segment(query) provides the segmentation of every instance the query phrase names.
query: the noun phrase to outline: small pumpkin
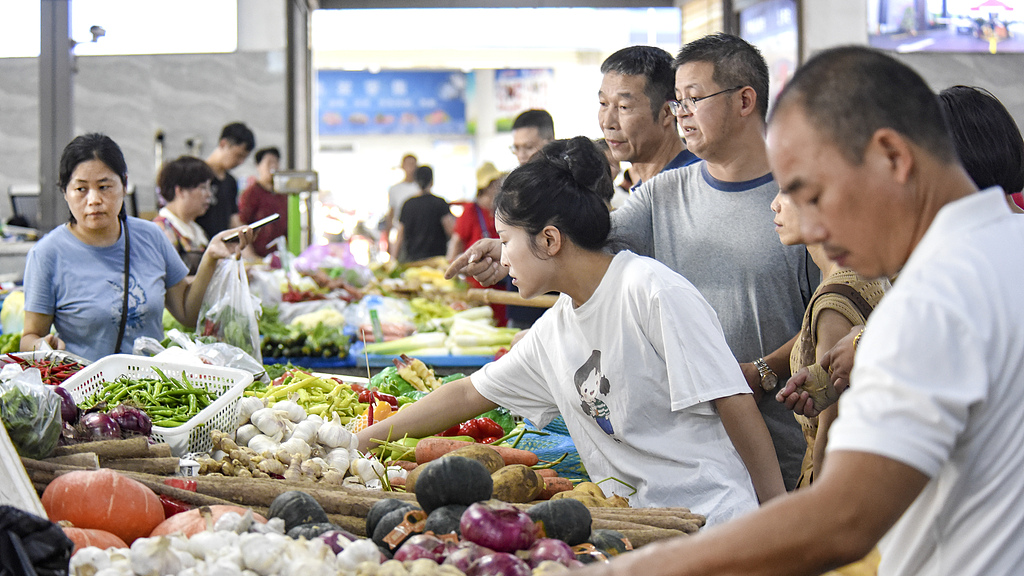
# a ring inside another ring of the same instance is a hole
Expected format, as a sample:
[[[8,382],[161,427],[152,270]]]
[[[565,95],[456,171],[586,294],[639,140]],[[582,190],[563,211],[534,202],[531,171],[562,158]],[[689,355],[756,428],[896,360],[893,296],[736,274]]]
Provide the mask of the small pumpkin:
[[[298,490],[294,490],[282,493],[273,499],[268,510],[268,515],[272,518],[280,518],[284,520],[286,532],[299,525],[318,523],[328,523],[329,521],[326,513],[320,504],[313,497],[306,493]]]
[[[610,558],[626,552],[633,550],[633,548],[627,537],[620,532],[610,529],[594,529],[587,541]]]
[[[368,537],[372,537],[375,529],[380,520],[387,514],[397,509],[402,508],[412,509],[417,507],[413,503],[394,498],[387,498],[376,501],[370,508],[366,517],[366,533]]]
[[[570,499],[559,499],[542,502],[531,507],[526,513],[544,530],[546,537],[562,540],[572,547],[586,542],[591,533],[592,516],[587,506],[578,500]]]
[[[338,525],[328,522],[326,523],[309,523],[296,526],[287,532],[287,536],[291,538],[296,539],[303,537],[309,541],[325,533],[333,531],[340,531],[341,529]]]
[[[414,535],[422,533],[426,515],[423,510],[416,508],[397,508],[383,516],[377,524],[371,539],[383,551],[392,554],[407,540]],[[403,533],[395,533],[392,542],[387,542],[393,530],[404,522],[409,530]]]
[[[477,461],[461,457],[449,457],[439,459],[422,466],[423,470],[418,476],[415,483],[417,500],[427,514],[440,507],[451,504],[459,504],[468,505],[491,498],[494,483],[490,474],[485,466]]]
[[[453,533],[461,537],[460,523],[462,515],[468,507],[461,504],[451,504],[440,507],[434,510],[428,515],[425,526],[425,532],[432,532],[437,535]]]
[[[41,500],[50,520],[55,522],[66,520],[76,527],[103,530],[115,535],[126,543],[131,544],[136,538],[148,536],[157,525],[164,521],[163,506],[155,493],[144,485],[111,470],[102,468],[97,470],[80,470],[61,475],[52,481],[45,489]]]
[[[180,533],[189,537],[197,533],[207,530],[207,522],[203,517],[200,508],[176,514],[165,520],[152,530],[151,537]],[[216,523],[219,518],[230,511],[243,516],[248,509],[243,507],[227,505],[213,505],[209,507],[211,514],[211,525]],[[262,523],[268,522],[263,516],[254,513],[253,517],[255,521]]]
[[[128,548],[128,546],[122,539],[111,533],[103,530],[83,528],[79,528],[72,526],[62,526],[62,529],[65,534],[74,544],[72,555],[80,549],[92,546],[105,550],[108,548]]]

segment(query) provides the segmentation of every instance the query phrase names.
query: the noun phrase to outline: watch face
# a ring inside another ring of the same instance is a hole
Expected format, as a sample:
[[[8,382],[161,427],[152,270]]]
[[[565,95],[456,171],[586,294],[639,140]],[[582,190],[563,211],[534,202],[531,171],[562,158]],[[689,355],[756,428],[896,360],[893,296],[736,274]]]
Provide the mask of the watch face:
[[[777,376],[773,373],[768,373],[762,377],[761,384],[762,388],[766,391],[771,391],[775,389],[777,385]]]

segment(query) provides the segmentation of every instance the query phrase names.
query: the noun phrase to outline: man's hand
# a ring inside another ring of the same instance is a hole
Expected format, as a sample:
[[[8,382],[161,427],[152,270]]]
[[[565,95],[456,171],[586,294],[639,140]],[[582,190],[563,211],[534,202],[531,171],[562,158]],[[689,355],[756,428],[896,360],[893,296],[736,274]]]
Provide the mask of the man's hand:
[[[461,273],[473,276],[481,285],[490,286],[504,279],[508,274],[508,269],[500,264],[501,252],[501,241],[493,238],[484,238],[475,243],[461,255],[453,260],[445,273],[446,279],[451,279]]]
[[[829,373],[831,382],[838,392],[842,393],[850,384],[850,375],[854,364],[855,346],[854,341],[856,337],[863,329],[864,325],[857,325],[852,328],[848,335],[839,340],[836,345],[819,359],[819,364]]]
[[[796,413],[811,418],[816,416],[821,412],[815,407],[814,402],[806,391],[800,389],[809,376],[809,370],[805,367],[800,369],[797,373],[790,377],[783,389],[778,392],[776,399],[780,402],[784,403],[788,409],[792,410]]]

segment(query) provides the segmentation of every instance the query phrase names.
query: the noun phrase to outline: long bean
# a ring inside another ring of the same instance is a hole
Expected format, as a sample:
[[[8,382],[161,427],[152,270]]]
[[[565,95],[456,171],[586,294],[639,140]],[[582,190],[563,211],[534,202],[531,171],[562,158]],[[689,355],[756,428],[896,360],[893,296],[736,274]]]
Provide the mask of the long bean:
[[[183,373],[180,380],[167,376],[163,371],[153,367],[160,378],[131,378],[123,375],[112,382],[104,383],[101,389],[80,403],[83,408],[90,408],[104,402],[109,406],[124,403],[132,405],[147,413],[154,421],[154,425],[165,427],[180,426],[212,403],[214,399],[207,390],[192,385]]]

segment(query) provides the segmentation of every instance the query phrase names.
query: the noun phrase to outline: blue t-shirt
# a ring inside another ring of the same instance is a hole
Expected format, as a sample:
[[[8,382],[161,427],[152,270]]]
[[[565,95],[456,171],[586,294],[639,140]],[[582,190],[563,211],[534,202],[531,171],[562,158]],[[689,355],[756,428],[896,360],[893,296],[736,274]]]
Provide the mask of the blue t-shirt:
[[[69,351],[94,361],[114,352],[122,310],[124,274],[124,234],[109,247],[95,247],[84,243],[74,236],[65,224],[48,233],[28,254],[24,278],[25,311],[54,316],[54,327]],[[184,279],[188,271],[161,229],[151,222],[130,217],[128,223],[131,244],[127,324],[120,351],[130,353],[135,339],[140,336],[149,336],[161,340],[163,335],[162,322],[166,290]]]

